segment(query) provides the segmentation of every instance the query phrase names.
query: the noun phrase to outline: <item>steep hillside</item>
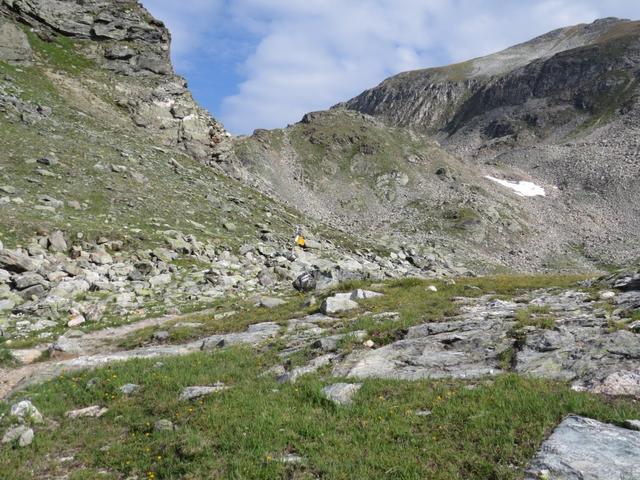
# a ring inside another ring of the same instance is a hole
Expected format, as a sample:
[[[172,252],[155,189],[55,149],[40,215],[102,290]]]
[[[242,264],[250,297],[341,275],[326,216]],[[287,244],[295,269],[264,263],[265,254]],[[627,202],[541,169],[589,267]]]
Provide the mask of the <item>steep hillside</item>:
[[[307,206],[306,212],[334,222],[343,215],[351,225],[376,234],[402,232],[400,237],[420,244],[436,238],[458,250],[461,261],[482,257],[482,263],[507,266],[521,270],[545,268],[584,268],[589,264],[619,264],[638,258],[638,205],[640,166],[637,154],[637,134],[640,118],[637,77],[640,71],[640,23],[606,18],[590,24],[564,28],[490,56],[455,65],[400,74],[325,113],[317,114],[282,132],[260,132],[250,140],[240,140],[235,150],[247,168],[282,192],[284,183],[306,192],[295,200]],[[355,150],[343,148],[343,117],[363,124],[357,128],[395,139],[373,155],[363,155],[356,144]],[[351,173],[364,163],[376,177],[407,170],[399,196],[385,198],[384,185],[353,185]],[[293,169],[309,170],[314,165],[333,163],[354,164],[351,170],[328,168],[306,178],[269,176],[267,165],[286,163]],[[534,183],[546,196],[521,197],[503,181]],[[380,207],[358,210],[347,198],[375,198],[361,193],[366,190],[383,199],[367,203]],[[391,146],[397,140],[398,145],[412,145],[413,151],[424,149],[427,162],[410,163],[410,153]],[[435,159],[449,166],[456,176],[436,175]],[[464,228],[450,230],[452,217],[462,216]],[[262,145],[246,156],[247,142]],[[348,110],[360,112],[364,117],[350,116]],[[284,143],[266,139],[293,139]],[[321,207],[331,205],[327,215]]]
[[[492,246],[517,243],[527,230],[526,212],[506,196],[489,194],[485,189],[489,182],[440,147],[437,142],[424,135],[400,128],[389,127],[371,117],[342,110],[308,113],[300,123],[284,130],[258,131],[252,137],[235,140],[233,149],[241,168],[258,188],[315,218],[334,225],[341,225],[357,236],[365,236],[373,241],[397,248],[404,243],[424,252],[427,258],[441,258],[449,265],[469,263],[470,267],[483,270],[495,263],[503,250]],[[460,267],[457,272],[462,273],[467,269]]]
[[[269,292],[292,293],[291,282],[306,271],[322,271],[318,284],[327,287],[346,279],[442,273],[433,262],[423,270],[410,263],[406,255],[389,257],[389,250],[315,221],[225,175],[217,166],[230,154],[230,139],[222,127],[194,102],[184,80],[174,73],[169,58],[169,32],[135,1],[11,1],[0,2],[0,241],[0,358],[6,341],[15,356],[33,361],[70,327],[96,330],[142,318],[216,306],[232,297],[246,298]],[[297,225],[303,229],[313,250],[296,249],[293,240]]]

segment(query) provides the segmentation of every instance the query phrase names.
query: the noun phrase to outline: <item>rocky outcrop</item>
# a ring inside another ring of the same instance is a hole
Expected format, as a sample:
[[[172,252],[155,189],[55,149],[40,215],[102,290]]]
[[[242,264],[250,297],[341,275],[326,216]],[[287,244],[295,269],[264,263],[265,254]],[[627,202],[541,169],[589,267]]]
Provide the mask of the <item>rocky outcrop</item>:
[[[145,128],[162,139],[165,144],[182,146],[187,152],[206,162],[222,161],[228,155],[229,137],[224,128],[194,101],[184,79],[175,74],[170,59],[170,33],[163,23],[155,19],[139,3],[127,0],[54,1],[50,0],[1,0],[0,5],[0,57],[15,60],[29,59],[30,51],[24,35],[15,23],[23,23],[45,42],[53,42],[58,35],[75,41],[83,54],[101,68],[114,73],[115,89],[110,92],[120,107],[128,111],[134,123],[140,128]]]
[[[0,329],[6,337],[48,336],[50,331],[62,327],[99,326],[115,315],[121,318],[149,315],[157,302],[166,309],[177,310],[195,301],[207,303],[228,295],[243,297],[267,292],[292,291],[291,281],[307,272],[317,272],[322,279],[321,288],[335,287],[342,281],[349,280],[428,275],[405,260],[385,260],[374,254],[363,256],[352,255],[329,246],[313,253],[275,241],[244,245],[237,254],[216,248],[213,244],[198,239],[197,235],[172,230],[164,232],[168,248],[158,248],[135,252],[127,251],[121,241],[112,241],[102,238],[99,243],[73,240],[61,230],[30,240],[24,249],[0,249]],[[77,332],[76,337],[62,337],[52,344],[51,351],[61,353],[82,351],[82,332]],[[206,349],[245,341],[244,334],[207,338],[202,347]],[[253,326],[246,335],[265,338],[275,335],[279,329],[276,324],[267,323]],[[263,295],[257,298],[257,305],[273,308],[283,304],[282,298]],[[362,289],[346,295],[356,301],[379,295]],[[198,271],[179,267],[180,259],[199,263],[208,267]],[[32,362],[39,353],[23,352]]]
[[[527,42],[488,56],[449,66],[402,73],[340,105],[347,108],[383,118],[395,125],[408,126],[433,133],[443,130],[451,133],[469,122],[472,118],[498,108],[516,105],[521,106],[533,99],[547,99],[538,106],[549,109],[550,103],[561,103],[585,110],[594,109],[597,97],[630,81],[638,59],[635,39],[639,32],[639,23],[615,19],[602,19],[591,24],[559,29]],[[488,129],[489,136],[502,136],[512,130],[510,125],[507,129]],[[532,114],[527,121],[535,123],[536,117]]]
[[[637,460],[640,453],[640,432],[627,429],[586,418],[572,415],[564,419],[542,446],[539,452],[528,468],[525,476],[525,480],[556,479],[605,479],[618,480],[640,478],[640,465]]]
[[[463,313],[444,322],[426,323],[410,328],[403,339],[374,350],[361,350],[348,356],[334,368],[334,375],[349,378],[381,378],[414,380],[425,378],[473,378],[513,371],[523,375],[570,382],[575,390],[585,390],[610,395],[625,395],[640,398],[640,373],[638,366],[640,347],[638,336],[626,317],[629,307],[640,300],[640,292],[623,293],[610,300],[617,306],[611,316],[585,292],[568,291],[558,295],[534,292],[514,302],[483,300],[462,307]],[[531,309],[548,313],[540,314],[546,321],[544,327],[532,320],[529,324],[515,318],[536,320],[535,314],[529,313]]]
[[[0,60],[11,62],[22,62],[30,60],[32,55],[32,51],[25,33],[13,23],[0,16]]]

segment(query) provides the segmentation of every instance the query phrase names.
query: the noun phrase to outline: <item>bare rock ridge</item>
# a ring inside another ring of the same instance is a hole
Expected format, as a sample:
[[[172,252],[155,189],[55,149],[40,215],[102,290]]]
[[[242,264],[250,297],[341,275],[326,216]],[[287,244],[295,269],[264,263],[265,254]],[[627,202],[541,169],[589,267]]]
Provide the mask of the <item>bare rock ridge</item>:
[[[553,95],[558,100],[579,102],[589,91],[580,92],[579,87],[619,66],[623,70],[633,70],[634,62],[620,53],[634,50],[634,41],[640,28],[637,22],[608,18],[590,24],[561,28],[498,53],[450,66],[405,72],[390,78],[341,105],[354,110],[384,118],[393,124],[407,126],[436,133],[441,130],[454,131],[473,116],[501,106],[520,105],[533,98],[545,98]],[[615,85],[600,85],[601,90],[607,90]],[[611,55],[614,46],[618,51]]]
[[[206,161],[216,161],[224,157],[229,139],[222,125],[195,103],[184,79],[176,75],[170,61],[170,33],[163,23],[155,19],[138,2],[127,0],[52,1],[48,0],[2,0],[0,6],[1,35],[21,35],[19,45],[25,45],[24,34],[6,19],[14,19],[24,25],[45,42],[59,36],[88,41],[83,46],[83,54],[95,61],[99,66],[118,74],[116,89],[121,96],[114,100],[130,114],[137,125],[148,129],[169,145],[181,145],[188,153]],[[0,57],[7,60],[28,60],[23,47],[13,47],[13,51],[0,52]],[[143,77],[134,80],[129,77]]]

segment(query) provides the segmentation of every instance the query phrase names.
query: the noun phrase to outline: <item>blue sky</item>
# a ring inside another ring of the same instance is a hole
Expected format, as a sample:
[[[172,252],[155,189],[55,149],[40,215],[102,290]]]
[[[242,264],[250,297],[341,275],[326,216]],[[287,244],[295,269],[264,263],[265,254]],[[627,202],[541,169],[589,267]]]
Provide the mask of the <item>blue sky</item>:
[[[177,71],[186,77],[197,100],[234,134],[250,133],[256,128],[278,128],[297,121],[308,111],[324,109],[354,96],[391,75],[408,70],[452,63],[494,52],[559,27],[585,22],[608,16],[640,19],[640,0],[376,0],[141,0],[153,15],[167,23],[173,35],[172,55]]]

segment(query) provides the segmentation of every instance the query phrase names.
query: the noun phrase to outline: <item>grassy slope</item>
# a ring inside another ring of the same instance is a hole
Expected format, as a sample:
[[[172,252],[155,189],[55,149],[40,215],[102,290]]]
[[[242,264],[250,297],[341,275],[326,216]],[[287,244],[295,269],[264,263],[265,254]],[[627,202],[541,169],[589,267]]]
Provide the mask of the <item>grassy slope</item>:
[[[243,164],[258,177],[263,179],[283,201],[296,205],[297,195],[312,199],[309,215],[318,215],[318,205],[336,214],[354,230],[389,242],[389,237],[436,239],[446,245],[455,243],[470,250],[464,256],[477,259],[477,242],[482,242],[483,251],[490,245],[505,245],[520,238],[503,225],[519,224],[518,233],[525,229],[521,211],[514,205],[495,200],[484,188],[477,173],[446,152],[430,139],[401,128],[393,128],[356,113],[339,109],[328,111],[309,114],[311,120],[300,122],[283,130],[259,131],[256,135],[235,141],[235,152]]]
[[[162,366],[155,366],[155,361],[138,361],[60,379],[27,394],[54,424],[38,430],[33,447],[17,450],[5,447],[0,452],[5,480],[33,478],[70,472],[70,479],[109,478],[206,478],[316,478],[349,479],[384,478],[409,479],[503,479],[522,478],[522,469],[551,429],[568,413],[575,413],[616,423],[640,415],[640,406],[628,401],[608,401],[550,382],[525,379],[510,375],[479,382],[476,389],[467,389],[465,382],[439,381],[401,382],[366,380],[353,407],[338,408],[321,397],[319,391],[329,380],[319,376],[306,377],[294,385],[281,385],[258,374],[274,361],[270,354],[260,355],[248,350],[235,349],[163,361]],[[196,402],[181,402],[176,399],[182,387],[223,381],[232,389]],[[63,417],[65,410],[97,404],[108,406],[109,412],[101,419],[69,420]],[[120,393],[118,387],[129,382],[141,384],[143,390],[129,398]],[[277,460],[284,453],[295,453],[306,459],[302,465],[288,465]],[[176,431],[155,432],[153,423],[161,418],[173,420]],[[432,410],[430,417],[416,416],[416,410]],[[95,385],[87,388],[90,378]]]
[[[366,380],[353,408],[337,408],[320,396],[321,387],[332,382],[325,371],[302,379],[294,385],[281,385],[259,374],[277,362],[278,340],[259,350],[232,349],[171,359],[129,362],[67,376],[19,394],[17,398],[30,398],[56,426],[38,427],[34,447],[19,450],[8,447],[0,451],[0,461],[10,473],[9,480],[72,472],[70,479],[90,479],[102,470],[105,478],[126,478],[132,474],[145,478],[296,478],[502,479],[521,478],[522,470],[551,429],[569,412],[616,423],[640,415],[638,404],[622,400],[610,401],[572,390],[562,384],[507,375],[475,382],[475,390],[460,381],[431,381],[409,382]],[[455,296],[492,294],[499,298],[509,298],[535,288],[571,288],[579,277],[495,277],[461,280],[455,285],[437,284],[439,292],[426,291],[429,281],[405,280],[375,287],[386,292],[386,296],[368,301],[362,310],[343,319],[342,332],[364,328],[376,343],[385,344],[409,326],[426,321],[434,321],[456,313]],[[302,296],[277,309],[268,311],[248,308],[222,321],[203,319],[206,331],[233,330],[261,320],[281,321],[313,310],[304,310]],[[232,387],[230,391],[191,403],[176,401],[181,387],[222,381]],[[111,411],[102,419],[70,421],[62,416],[67,410],[97,404],[107,406]],[[399,311],[400,321],[377,324],[366,312]],[[153,423],[162,418],[172,420],[178,428],[171,432],[154,432]],[[306,461],[299,465],[284,464],[277,459],[285,453],[299,453]],[[117,390],[126,383],[141,384],[143,389],[129,398]],[[416,410],[432,410],[430,417],[416,416]],[[309,358],[305,353],[292,359],[294,364]],[[360,344],[344,344],[344,349],[361,348]],[[0,405],[1,415],[9,405]],[[527,314],[543,314],[532,309]],[[73,456],[73,460],[56,460]],[[8,425],[6,417],[0,426]]]
[[[20,243],[34,235],[37,228],[60,228],[73,235],[81,231],[89,241],[99,236],[126,240],[129,248],[163,245],[163,230],[178,229],[229,248],[256,241],[260,234],[257,224],[266,225],[275,233],[289,238],[295,224],[306,224],[315,230],[322,230],[325,237],[342,244],[347,236],[338,231],[318,225],[234,180],[222,175],[175,150],[155,148],[160,144],[146,129],[133,127],[129,114],[117,105],[114,74],[102,70],[83,55],[84,43],[59,36],[53,44],[44,42],[27,32],[38,59],[32,66],[13,66],[0,61],[0,88],[33,106],[43,105],[52,108],[52,115],[30,125],[0,114],[0,150],[6,153],[0,157],[0,185],[12,185],[25,204],[8,203],[2,206],[4,214],[0,218],[0,240],[9,245]],[[34,210],[39,195],[49,195],[61,201],[78,201],[84,206],[80,212],[66,205],[53,213]],[[49,168],[34,162],[50,152],[56,153],[61,163]],[[234,223],[238,229],[231,233],[222,226],[226,223]],[[124,173],[112,172],[112,165],[127,167]],[[49,170],[53,176],[41,176],[35,169]],[[176,170],[170,160],[175,158],[184,168]],[[133,178],[134,174],[143,177],[142,182]],[[149,82],[141,76],[136,82]]]

